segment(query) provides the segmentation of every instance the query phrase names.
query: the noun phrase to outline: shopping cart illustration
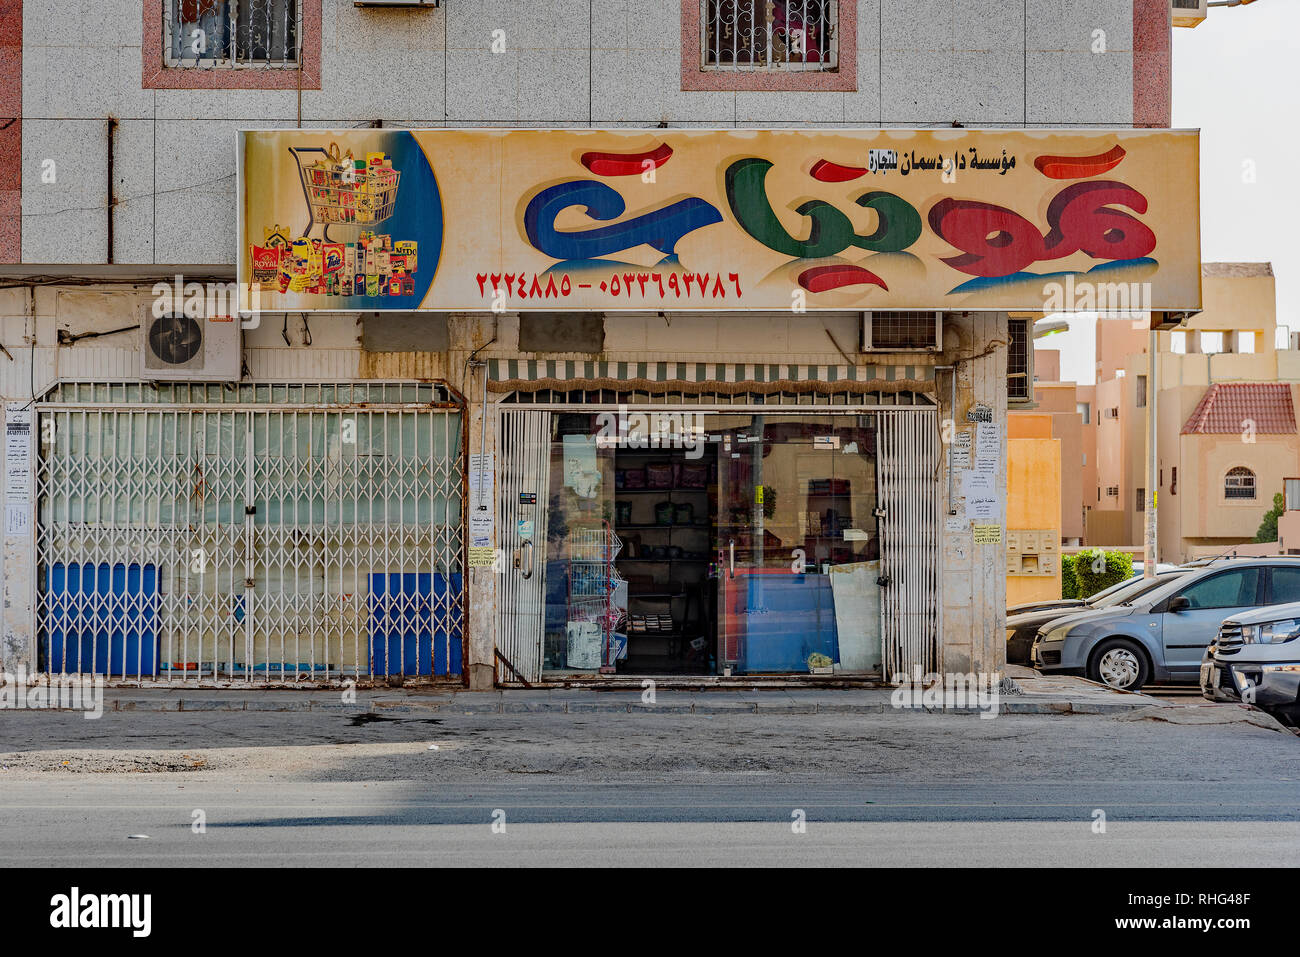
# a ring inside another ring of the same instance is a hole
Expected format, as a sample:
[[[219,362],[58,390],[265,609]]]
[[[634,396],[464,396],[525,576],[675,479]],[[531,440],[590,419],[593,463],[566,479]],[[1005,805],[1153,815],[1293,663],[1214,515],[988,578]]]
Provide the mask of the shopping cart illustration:
[[[383,222],[393,215],[401,172],[387,167],[371,168],[356,165],[349,154],[342,156],[336,143],[331,143],[328,149],[317,147],[288,147],[299,167],[301,182],[309,213],[309,222],[301,237],[307,239],[315,226],[321,225],[323,241],[330,242],[329,226],[343,226],[370,227]]]

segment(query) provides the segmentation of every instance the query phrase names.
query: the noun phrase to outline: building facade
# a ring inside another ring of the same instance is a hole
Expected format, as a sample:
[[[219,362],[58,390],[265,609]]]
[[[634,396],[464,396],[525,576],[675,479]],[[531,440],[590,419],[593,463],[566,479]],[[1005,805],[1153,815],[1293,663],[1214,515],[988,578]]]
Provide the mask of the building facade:
[[[1160,561],[1176,562],[1217,554],[1252,541],[1276,494],[1284,492],[1284,481],[1298,473],[1295,405],[1300,356],[1276,323],[1273,271],[1269,263],[1204,263],[1204,309],[1181,329],[1158,333],[1158,373],[1159,469],[1156,477]],[[1146,331],[1126,321],[1098,321],[1098,357],[1095,508],[1088,513],[1087,545],[1138,547],[1143,539],[1147,455],[1148,356]]]
[[[1157,245],[1163,310],[1195,311],[1196,230],[1169,217],[1195,183],[1194,141],[1141,131],[1169,126],[1170,14],[1168,0],[721,2],[705,0],[359,5],[349,0],[112,0],[93,6],[0,0],[0,345],[0,386],[7,412],[2,664],[150,682],[454,681],[474,687],[643,674],[728,675],[998,671],[1004,659],[1007,407],[1026,399],[1032,323],[1044,296],[1038,273],[1135,263]],[[1153,206],[1120,255],[1080,238],[1073,251],[1043,248],[1052,196],[1110,171],[1114,189],[1138,182]],[[545,290],[580,259],[610,286],[568,301]],[[735,255],[724,279],[711,256]]]

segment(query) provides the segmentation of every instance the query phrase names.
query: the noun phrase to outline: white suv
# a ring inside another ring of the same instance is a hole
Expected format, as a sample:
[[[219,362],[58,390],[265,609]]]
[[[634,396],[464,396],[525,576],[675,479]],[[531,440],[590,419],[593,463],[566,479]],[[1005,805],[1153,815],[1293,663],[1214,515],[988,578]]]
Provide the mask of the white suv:
[[[1300,723],[1300,601],[1235,614],[1223,622],[1216,637],[1206,650],[1200,669],[1200,684],[1203,695],[1210,700],[1252,703],[1293,726]]]

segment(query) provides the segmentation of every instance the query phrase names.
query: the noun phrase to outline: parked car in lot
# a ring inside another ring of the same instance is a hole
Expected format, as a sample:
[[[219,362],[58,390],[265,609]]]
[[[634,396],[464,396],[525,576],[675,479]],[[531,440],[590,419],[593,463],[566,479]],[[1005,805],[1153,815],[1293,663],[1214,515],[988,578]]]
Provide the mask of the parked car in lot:
[[[1202,695],[1210,700],[1253,703],[1291,726],[1300,725],[1300,601],[1235,615],[1223,621],[1213,642],[1207,648],[1199,672]]]
[[[1043,672],[1079,674],[1124,690],[1135,690],[1150,682],[1197,682],[1206,649],[1216,636],[1223,621],[1264,607],[1300,601],[1300,559],[1279,557],[1220,560],[1191,570],[1131,601],[1096,612],[1066,617],[1040,628],[1031,653],[1032,665]]]
[[[1162,573],[1151,579],[1139,577],[1127,579],[1071,607],[1051,607],[1008,616],[1006,624],[1007,663],[1029,665],[1031,661],[1031,649],[1040,629],[1064,618],[1104,609],[1136,598],[1155,588],[1167,583],[1180,575],[1185,574],[1187,570],[1172,566],[1173,570]]]
[[[1091,602],[1109,595],[1143,578],[1143,572],[1139,571],[1134,575],[1098,592],[1086,599],[1070,599],[1064,598],[1018,604],[1007,608],[1006,613],[1008,617],[1030,611],[1043,611],[1060,608],[1082,608]],[[1182,566],[1164,563],[1157,563],[1157,574],[1178,569]]]

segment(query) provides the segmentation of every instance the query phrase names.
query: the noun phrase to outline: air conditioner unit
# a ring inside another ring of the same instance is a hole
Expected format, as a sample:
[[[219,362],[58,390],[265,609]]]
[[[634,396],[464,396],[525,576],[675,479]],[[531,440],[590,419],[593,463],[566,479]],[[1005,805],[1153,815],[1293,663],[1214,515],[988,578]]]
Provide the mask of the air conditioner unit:
[[[868,311],[861,314],[860,351],[865,353],[932,352],[942,352],[942,313],[929,311]]]
[[[239,317],[218,315],[187,315],[185,311],[166,312],[156,318],[151,309],[145,309],[141,324],[142,335],[141,352],[142,361],[141,378],[146,380],[165,381],[236,381],[240,379],[242,367],[242,337]]]
[[[1194,28],[1207,18],[1207,0],[1171,0],[1172,7],[1171,12],[1173,26],[1178,27]]]

